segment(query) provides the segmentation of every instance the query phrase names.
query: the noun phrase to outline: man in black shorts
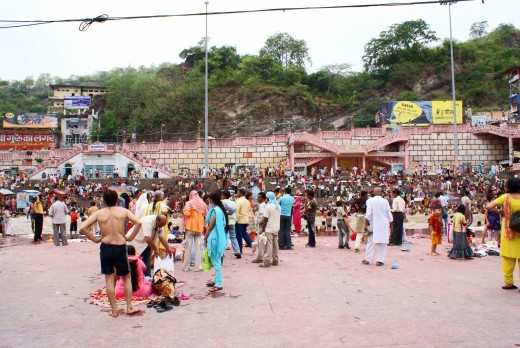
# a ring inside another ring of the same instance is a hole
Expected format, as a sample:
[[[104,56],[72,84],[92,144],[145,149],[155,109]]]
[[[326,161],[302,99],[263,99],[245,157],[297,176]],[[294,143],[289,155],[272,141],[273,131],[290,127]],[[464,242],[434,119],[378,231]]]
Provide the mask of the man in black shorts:
[[[123,277],[125,288],[125,294],[127,305],[127,314],[130,315],[141,312],[132,306],[132,287],[130,275],[130,269],[127,255],[126,242],[133,240],[141,228],[141,221],[127,209],[120,207],[116,207],[118,196],[116,192],[112,190],[107,190],[103,195],[103,199],[107,206],[91,215],[82,225],[80,233],[85,235],[89,239],[97,243],[101,242],[100,251],[101,271],[105,276],[107,293],[112,309],[111,316],[118,317],[118,312],[115,300],[115,283],[117,279],[114,275],[114,269],[118,276]],[[127,238],[125,235],[125,220],[132,222],[135,227],[133,233]],[[89,228],[97,222],[99,224],[101,232],[101,237],[95,237],[90,233]]]

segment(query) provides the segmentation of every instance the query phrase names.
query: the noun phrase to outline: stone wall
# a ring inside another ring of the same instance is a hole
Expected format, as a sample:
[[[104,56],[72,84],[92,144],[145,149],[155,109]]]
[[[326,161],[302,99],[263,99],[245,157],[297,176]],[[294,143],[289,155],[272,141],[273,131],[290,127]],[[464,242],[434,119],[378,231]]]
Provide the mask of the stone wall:
[[[288,158],[289,154],[289,148],[285,142],[278,142],[268,145],[245,145],[214,147],[209,148],[208,160],[210,167],[218,168],[230,163],[234,163],[238,165],[252,165],[258,167],[265,167],[275,165]],[[508,139],[490,134],[475,134],[467,132],[458,132],[459,162],[475,164],[485,163],[494,163],[508,158]],[[432,166],[441,164],[448,166],[453,164],[454,133],[433,133],[427,134],[409,134],[409,159],[419,164]],[[140,151],[140,155],[162,162],[175,170],[186,168],[195,170],[203,166],[204,160],[204,146],[190,149],[158,149],[154,151]],[[351,138],[345,138],[339,137],[326,140],[332,143],[342,147],[346,150],[357,150],[381,138],[373,136],[360,137],[355,136]],[[295,144],[295,152],[302,152],[306,153],[321,152],[320,148],[311,145]],[[403,147],[398,148],[393,144],[379,150],[383,151],[402,151]]]
[[[490,134],[476,134],[464,132],[466,133],[458,133],[459,162],[466,163],[470,163],[474,165],[483,163],[486,164],[496,163],[501,160],[508,159],[508,139]],[[454,158],[454,133],[432,133],[430,134],[420,134],[410,135],[409,146],[410,161],[425,165],[452,165]]]
[[[209,147],[208,158],[208,163],[211,168],[218,168],[223,167],[227,164],[234,163],[238,166],[244,166],[251,165],[257,167],[264,167],[276,165],[289,157],[288,147],[286,143],[280,142],[269,145],[244,145],[221,147]],[[141,156],[153,159],[168,166],[173,170],[184,169],[196,170],[203,167],[204,163],[204,147],[192,149],[163,149],[158,151],[148,152],[140,152]]]

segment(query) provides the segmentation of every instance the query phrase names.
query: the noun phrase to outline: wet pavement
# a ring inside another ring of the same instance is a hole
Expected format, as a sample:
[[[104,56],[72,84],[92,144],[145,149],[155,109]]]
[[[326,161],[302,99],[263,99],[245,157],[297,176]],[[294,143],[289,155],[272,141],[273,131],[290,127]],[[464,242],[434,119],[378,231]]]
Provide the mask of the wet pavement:
[[[399,247],[390,247],[385,266],[361,265],[362,255],[346,249],[337,249],[337,237],[318,237],[316,249],[305,248],[306,238],[294,238],[294,250],[280,252],[280,266],[263,269],[252,263],[251,249],[246,248],[243,259],[237,260],[228,252],[225,258],[223,292],[213,295],[208,293],[205,282],[212,277],[209,273],[183,272],[180,262],[175,263],[177,279],[188,283],[180,289],[191,298],[172,310],[161,314],[141,306],[146,312],[142,316],[112,318],[100,307],[90,304],[89,294],[104,285],[104,279],[100,273],[98,245],[88,242],[56,247],[51,243],[33,245],[29,237],[9,237],[0,243],[0,289],[2,296],[0,311],[0,347],[97,347],[116,346],[141,347],[174,345],[184,347],[369,347],[392,346],[425,347],[512,347],[520,343],[519,318],[520,291],[502,290],[501,259],[493,256],[465,261],[454,261],[446,257],[447,242],[439,248],[442,256],[429,256],[430,241],[425,239],[414,240],[409,252],[402,252]],[[16,232],[30,231],[29,221],[22,217],[13,219]],[[45,232],[50,233],[50,219],[45,218]],[[399,269],[390,269],[393,262],[398,262]]]

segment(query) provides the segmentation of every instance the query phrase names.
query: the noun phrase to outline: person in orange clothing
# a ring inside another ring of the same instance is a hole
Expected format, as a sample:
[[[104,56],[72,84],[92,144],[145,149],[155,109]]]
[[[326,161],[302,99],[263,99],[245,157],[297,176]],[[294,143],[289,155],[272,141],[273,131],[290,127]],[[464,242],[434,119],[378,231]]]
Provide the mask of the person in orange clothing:
[[[72,208],[71,211],[70,216],[71,220],[70,227],[70,235],[72,239],[75,233],[76,234],[77,234],[78,226],[77,227],[77,222],[79,218],[79,216],[77,213],[75,208]]]
[[[434,206],[434,213],[430,216],[428,221],[430,230],[432,243],[431,250],[431,256],[437,256],[439,255],[436,250],[437,245],[442,244],[442,219],[441,215],[442,211],[442,207],[439,203],[438,205]]]
[[[203,236],[205,219],[208,212],[207,206],[199,195],[197,191],[194,190],[190,192],[189,199],[185,206],[183,212],[185,220],[185,224],[186,234],[185,232],[186,247],[184,257],[183,271],[188,272],[190,271],[191,253],[194,242],[195,244],[195,271],[197,272],[202,271],[202,238]]]

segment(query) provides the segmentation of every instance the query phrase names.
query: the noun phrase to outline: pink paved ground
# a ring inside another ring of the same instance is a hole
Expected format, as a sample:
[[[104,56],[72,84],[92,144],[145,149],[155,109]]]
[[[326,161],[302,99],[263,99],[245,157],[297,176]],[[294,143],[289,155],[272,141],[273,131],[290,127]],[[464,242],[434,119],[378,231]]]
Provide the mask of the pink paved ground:
[[[444,347],[510,347],[520,342],[520,292],[500,290],[502,283],[499,257],[459,261],[448,260],[444,246],[440,257],[428,257],[429,240],[422,240],[411,246],[412,252],[403,252],[397,247],[391,247],[385,267],[367,266],[360,264],[362,256],[350,250],[338,250],[335,237],[318,237],[318,248],[306,249],[304,238],[295,238],[295,251],[281,251],[281,265],[270,269],[262,269],[251,263],[251,249],[247,249],[243,260],[236,260],[227,252],[224,267],[224,291],[219,297],[209,296],[204,283],[211,276],[206,273],[184,273],[176,262],[177,278],[189,282],[181,290],[192,297],[170,312],[160,313],[147,309],[143,316],[111,318],[97,306],[89,304],[88,293],[104,285],[104,280],[99,273],[98,246],[91,243],[78,243],[56,248],[50,243],[35,246],[24,243],[1,248],[0,289],[2,296],[0,311],[0,347],[92,347],[117,346],[138,347],[161,346],[200,347],[372,347],[377,346]],[[389,269],[393,261],[399,262],[399,270]]]

